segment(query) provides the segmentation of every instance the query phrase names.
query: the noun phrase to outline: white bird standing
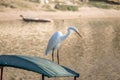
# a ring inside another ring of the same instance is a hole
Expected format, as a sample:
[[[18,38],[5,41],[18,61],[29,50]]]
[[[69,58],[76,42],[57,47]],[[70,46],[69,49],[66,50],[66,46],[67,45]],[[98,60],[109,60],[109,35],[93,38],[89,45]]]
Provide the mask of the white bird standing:
[[[47,48],[45,52],[46,55],[50,53],[51,51],[52,53],[52,61],[54,61],[54,50],[58,49],[57,50],[57,60],[59,65],[59,48],[62,42],[63,41],[70,35],[71,31],[72,30],[76,32],[81,38],[82,36],[78,33],[78,29],[74,27],[70,27],[67,29],[67,33],[64,35],[60,32],[58,31],[53,34],[49,41],[49,44],[48,42]]]

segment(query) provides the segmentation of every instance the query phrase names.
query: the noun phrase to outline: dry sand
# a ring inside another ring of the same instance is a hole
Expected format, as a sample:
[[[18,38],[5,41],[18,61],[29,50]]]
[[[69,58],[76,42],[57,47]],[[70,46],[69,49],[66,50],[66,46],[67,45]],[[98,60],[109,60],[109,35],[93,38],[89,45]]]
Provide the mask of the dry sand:
[[[20,19],[20,16],[18,15],[22,15],[26,17],[32,18],[36,18],[51,19],[69,19],[82,18],[80,17],[85,18],[105,18],[120,17],[120,10],[108,9],[101,9],[93,7],[89,8],[90,7],[83,7],[81,8],[80,8],[78,12],[67,12],[69,11],[62,12],[60,11],[52,12],[36,11],[27,11],[29,10],[25,11],[15,10],[3,12],[0,12],[0,20],[9,20]]]
[[[56,31],[61,31],[65,34],[67,27],[71,25],[76,26],[83,37],[82,39],[73,33],[69,37],[67,40],[65,40],[61,46],[60,51],[60,64],[70,68],[74,70],[79,73],[80,73],[81,77],[77,79],[80,80],[120,80],[120,12],[119,10],[107,9],[109,10],[103,9],[84,7],[83,7],[78,11],[80,12],[63,12],[59,11],[55,12],[31,11],[21,11],[17,10],[2,12],[0,12],[0,54],[14,54],[25,55],[42,57],[44,58],[51,59],[51,55],[45,56],[44,53],[48,41],[51,35]],[[4,80],[39,80],[41,76],[41,75],[32,72],[14,68],[5,68],[4,71]],[[21,14],[26,17],[37,18],[51,19],[54,21],[51,23],[29,23],[23,22],[19,16]],[[46,80],[73,80],[73,78],[67,78],[63,77],[65,78],[52,78],[50,79],[46,78]]]

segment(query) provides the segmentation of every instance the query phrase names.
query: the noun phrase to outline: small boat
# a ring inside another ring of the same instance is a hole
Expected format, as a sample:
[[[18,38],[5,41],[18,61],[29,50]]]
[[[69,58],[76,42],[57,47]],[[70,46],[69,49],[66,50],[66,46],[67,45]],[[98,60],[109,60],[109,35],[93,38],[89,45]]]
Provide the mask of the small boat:
[[[45,19],[33,18],[26,18],[22,15],[19,16],[23,18],[22,19],[26,22],[50,22],[53,21],[49,19]]]

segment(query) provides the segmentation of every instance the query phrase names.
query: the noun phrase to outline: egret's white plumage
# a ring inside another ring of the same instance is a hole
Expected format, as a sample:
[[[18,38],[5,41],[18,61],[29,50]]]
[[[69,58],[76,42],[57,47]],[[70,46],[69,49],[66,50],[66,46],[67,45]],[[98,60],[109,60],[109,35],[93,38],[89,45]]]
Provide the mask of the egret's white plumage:
[[[53,34],[48,43],[47,48],[45,52],[46,55],[52,52],[52,50],[54,55],[54,50],[57,49],[58,50],[63,40],[64,41],[70,34],[71,30],[75,31],[80,37],[82,36],[78,33],[78,29],[74,27],[70,27],[67,29],[67,33],[64,35],[60,32],[58,31]]]
[[[48,43],[48,45],[45,53],[46,55],[50,53],[53,49],[58,49],[62,41],[61,38],[63,35],[61,32],[55,32],[50,39]]]

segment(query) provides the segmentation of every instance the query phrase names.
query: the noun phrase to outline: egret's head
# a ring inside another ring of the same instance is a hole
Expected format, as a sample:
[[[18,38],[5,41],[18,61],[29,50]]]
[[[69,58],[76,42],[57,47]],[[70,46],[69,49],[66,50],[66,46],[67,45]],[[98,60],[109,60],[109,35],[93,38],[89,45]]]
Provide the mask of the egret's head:
[[[72,30],[76,32],[80,37],[82,37],[78,31],[79,30],[75,27],[71,26],[67,29],[70,30]]]

